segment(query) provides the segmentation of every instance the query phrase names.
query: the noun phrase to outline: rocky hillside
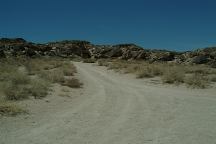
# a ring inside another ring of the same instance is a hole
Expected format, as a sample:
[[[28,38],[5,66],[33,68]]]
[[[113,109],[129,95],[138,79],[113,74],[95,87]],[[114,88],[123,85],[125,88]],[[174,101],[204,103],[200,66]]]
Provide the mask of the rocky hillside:
[[[146,60],[151,62],[158,61],[172,61],[178,63],[187,63],[204,64],[208,64],[214,67],[216,66],[216,47],[201,49],[193,51],[183,52],[182,53],[164,50],[155,50],[145,49],[141,47],[134,44],[130,44],[108,45],[94,45],[87,41],[66,41],[52,42],[45,44],[39,44],[28,42],[22,38],[10,39],[6,38],[2,38],[0,41],[0,58],[4,58],[4,57],[24,55],[29,57],[46,56],[72,57],[90,58],[94,58],[98,59],[103,58],[116,58],[128,60],[131,59],[142,60]]]

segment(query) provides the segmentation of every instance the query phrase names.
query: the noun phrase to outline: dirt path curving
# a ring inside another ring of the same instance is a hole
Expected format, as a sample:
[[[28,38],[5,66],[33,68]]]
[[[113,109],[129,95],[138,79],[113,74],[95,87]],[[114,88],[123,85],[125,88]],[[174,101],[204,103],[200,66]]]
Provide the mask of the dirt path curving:
[[[27,118],[22,116],[14,118],[8,118],[0,119],[0,144],[146,144],[201,144],[205,143],[212,144],[216,143],[216,89],[198,90],[192,90],[181,87],[175,87],[147,84],[143,80],[139,80],[127,75],[122,75],[106,70],[106,68],[83,63],[75,63],[81,80],[84,84],[84,88],[80,92],[74,93],[80,96],[71,99],[65,98],[59,98],[58,96],[48,97],[50,103],[38,102],[41,106],[33,111]]]

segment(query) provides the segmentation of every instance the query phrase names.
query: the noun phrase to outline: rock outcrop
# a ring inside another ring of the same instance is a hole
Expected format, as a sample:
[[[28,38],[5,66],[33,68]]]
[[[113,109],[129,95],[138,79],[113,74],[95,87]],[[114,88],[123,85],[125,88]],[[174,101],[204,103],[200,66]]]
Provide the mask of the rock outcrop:
[[[3,58],[11,56],[17,56],[24,55],[29,57],[44,56],[72,57],[77,56],[83,58],[94,58],[98,59],[103,58],[115,58],[127,60],[133,59],[140,60],[146,60],[151,62],[160,61],[172,61],[176,63],[181,63],[208,64],[213,66],[211,67],[216,67],[216,47],[212,47],[203,49],[199,49],[194,51],[182,52],[176,52],[164,50],[157,50],[145,49],[141,47],[134,44],[130,44],[108,45],[94,45],[87,41],[79,41],[79,40],[52,42],[45,44],[37,44],[29,42],[21,38],[11,39],[6,38],[2,38],[0,41],[0,58]]]
[[[91,56],[89,50],[92,46],[90,43],[91,42],[83,41],[62,41],[58,42],[48,43],[48,46],[51,47],[52,47],[52,51],[58,56],[61,56],[66,57],[75,55],[79,56],[83,58],[90,58]]]

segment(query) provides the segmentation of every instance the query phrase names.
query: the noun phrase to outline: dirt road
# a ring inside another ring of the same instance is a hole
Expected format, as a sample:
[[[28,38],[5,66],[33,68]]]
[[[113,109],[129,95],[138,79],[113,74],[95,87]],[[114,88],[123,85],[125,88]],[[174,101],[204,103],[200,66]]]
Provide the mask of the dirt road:
[[[83,63],[75,63],[78,70],[79,76],[84,85],[80,96],[67,100],[62,100],[64,98],[48,97],[49,103],[42,102],[34,112],[27,117],[20,116],[13,118],[8,118],[0,119],[0,144],[146,144],[216,144],[216,92],[215,88],[203,90],[193,90],[180,87],[175,87],[151,84],[144,81],[135,79],[131,76],[118,74],[111,71],[107,71],[106,68]],[[49,109],[47,105],[51,105]]]

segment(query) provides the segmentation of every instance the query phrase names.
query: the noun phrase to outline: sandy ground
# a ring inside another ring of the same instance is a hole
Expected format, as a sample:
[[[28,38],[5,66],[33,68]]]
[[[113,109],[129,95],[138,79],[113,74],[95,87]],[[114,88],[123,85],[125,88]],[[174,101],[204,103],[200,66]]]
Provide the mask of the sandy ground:
[[[41,100],[30,100],[23,102],[29,110],[29,114],[15,117],[5,117],[0,119],[0,144],[146,144],[216,144],[216,87],[210,89],[202,90],[193,90],[182,87],[171,86],[151,83],[144,80],[140,80],[136,79],[130,75],[124,75],[109,71],[102,67],[94,66],[94,64],[76,63],[80,79],[84,84],[83,89],[77,90],[71,90],[67,92],[67,97],[62,94],[59,86],[55,86],[54,91],[55,94]]]

